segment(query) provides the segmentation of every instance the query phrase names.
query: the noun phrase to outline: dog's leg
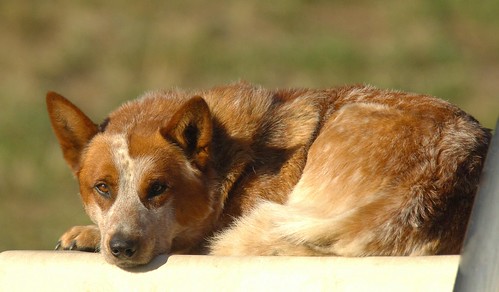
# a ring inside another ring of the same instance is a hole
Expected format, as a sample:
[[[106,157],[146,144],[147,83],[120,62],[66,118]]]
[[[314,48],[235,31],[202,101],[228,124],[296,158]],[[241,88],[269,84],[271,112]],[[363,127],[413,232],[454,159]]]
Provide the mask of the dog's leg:
[[[86,226],[75,226],[70,229],[62,235],[57,244],[55,248],[57,250],[74,250],[92,252],[98,252],[100,249],[100,242],[101,238],[99,228],[95,225],[88,225]]]

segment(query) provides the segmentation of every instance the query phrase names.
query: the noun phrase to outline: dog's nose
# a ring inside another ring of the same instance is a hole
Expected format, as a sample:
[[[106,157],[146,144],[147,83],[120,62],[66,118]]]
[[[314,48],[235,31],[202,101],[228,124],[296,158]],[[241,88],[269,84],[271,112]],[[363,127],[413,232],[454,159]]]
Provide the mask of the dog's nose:
[[[114,235],[111,239],[109,243],[109,247],[111,252],[115,257],[120,258],[130,258],[134,255],[137,250],[138,244],[138,240],[134,239],[127,238],[122,234],[119,233]]]

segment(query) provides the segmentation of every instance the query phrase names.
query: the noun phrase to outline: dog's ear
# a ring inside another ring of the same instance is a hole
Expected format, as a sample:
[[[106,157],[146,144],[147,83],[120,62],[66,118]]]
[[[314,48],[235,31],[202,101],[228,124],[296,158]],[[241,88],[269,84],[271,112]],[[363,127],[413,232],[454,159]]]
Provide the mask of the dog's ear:
[[[54,92],[48,92],[46,98],[47,107],[52,126],[59,142],[65,159],[75,175],[78,171],[80,166],[80,157],[84,148],[92,138],[98,131],[98,126],[91,121],[82,111],[62,96]]]
[[[161,135],[169,141],[181,147],[189,158],[196,164],[199,169],[204,170],[208,162],[209,158],[213,127],[210,110],[203,98],[196,96],[186,102],[173,116],[166,126],[160,129]]]

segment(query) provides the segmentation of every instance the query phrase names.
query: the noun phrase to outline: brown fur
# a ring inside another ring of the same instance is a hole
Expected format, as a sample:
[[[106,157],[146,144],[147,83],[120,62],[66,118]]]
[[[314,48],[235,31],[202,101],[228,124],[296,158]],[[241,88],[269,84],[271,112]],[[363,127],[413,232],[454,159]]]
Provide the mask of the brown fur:
[[[97,226],[73,228],[62,236],[58,248],[66,249],[101,250],[108,261],[123,267],[146,263],[159,253],[208,253],[218,255],[338,255],[342,256],[451,254],[459,253],[491,133],[484,129],[470,116],[448,103],[429,96],[377,89],[369,86],[355,86],[321,90],[302,89],[270,90],[242,83],[196,92],[172,91],[152,92],[119,108],[99,127],[93,123],[75,106],[54,92],[47,95],[49,115],[66,160],[79,180],[82,199],[86,210]]]

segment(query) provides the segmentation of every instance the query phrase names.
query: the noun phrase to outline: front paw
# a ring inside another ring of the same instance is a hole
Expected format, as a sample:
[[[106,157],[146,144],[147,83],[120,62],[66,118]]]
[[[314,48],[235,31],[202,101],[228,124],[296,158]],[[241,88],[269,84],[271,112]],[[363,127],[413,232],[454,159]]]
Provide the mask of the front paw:
[[[62,235],[57,244],[54,250],[74,250],[90,252],[98,252],[100,249],[100,232],[97,226],[93,225],[89,225],[87,226],[75,226],[70,229]]]

